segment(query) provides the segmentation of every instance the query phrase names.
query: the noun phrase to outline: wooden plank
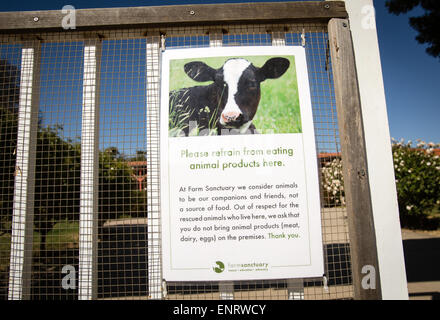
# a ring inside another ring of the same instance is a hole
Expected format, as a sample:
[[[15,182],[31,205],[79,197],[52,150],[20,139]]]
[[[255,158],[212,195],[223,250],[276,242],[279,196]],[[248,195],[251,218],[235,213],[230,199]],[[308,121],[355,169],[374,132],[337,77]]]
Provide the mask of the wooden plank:
[[[355,299],[381,299],[381,294],[375,232],[369,183],[368,179],[365,141],[364,136],[360,98],[351,33],[348,20],[342,19],[332,19],[329,23],[329,41],[335,87],[335,93],[342,154],[344,182],[351,248],[352,271]],[[368,266],[373,266],[373,273]],[[369,282],[366,277],[372,277]]]
[[[353,41],[363,115],[363,121],[365,133],[367,160],[370,168],[369,173],[369,179],[374,217],[378,256],[380,267],[382,300],[408,300],[408,289],[399,215],[391,140],[387,111],[387,106],[382,71],[378,37],[374,16],[370,18],[369,25],[365,25],[366,9],[373,15],[373,5],[381,6],[377,1],[369,0],[358,0],[356,1],[347,1],[346,6],[350,16],[351,25],[350,25]]]
[[[254,3],[224,4],[189,5],[167,6],[136,7],[118,8],[80,9],[76,10],[76,29],[81,30],[97,27],[103,27],[166,26],[188,24],[193,25],[223,23],[244,23],[281,22],[296,19],[314,19],[327,21],[332,18],[347,18],[344,1],[325,2],[321,1],[305,1],[303,2]],[[0,31],[4,32],[33,31],[37,31],[34,29],[64,31],[61,24],[65,14],[60,10],[51,10],[47,11],[5,12],[0,12]]]

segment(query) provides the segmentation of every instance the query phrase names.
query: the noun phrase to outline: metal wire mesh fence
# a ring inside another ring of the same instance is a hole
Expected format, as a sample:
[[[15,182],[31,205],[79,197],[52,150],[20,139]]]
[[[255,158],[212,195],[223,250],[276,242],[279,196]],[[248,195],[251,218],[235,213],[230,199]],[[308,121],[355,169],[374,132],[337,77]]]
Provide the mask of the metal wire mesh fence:
[[[100,141],[99,145],[100,155],[99,196],[99,239],[98,266],[99,270],[98,297],[145,296],[147,291],[147,238],[146,177],[147,173],[146,158],[146,51],[146,39],[130,39],[128,40],[113,40],[103,41],[102,48],[100,90]]]
[[[8,299],[22,286],[23,298],[36,299],[131,299],[165,298],[165,299],[341,299],[352,297],[350,247],[344,202],[337,120],[326,24],[314,23],[269,25],[222,25],[206,27],[171,27],[160,29],[99,30],[95,32],[41,33],[29,45],[18,36],[2,35],[0,49],[0,100],[1,104],[0,169],[1,216],[0,235],[0,299]],[[319,278],[221,282],[176,282],[162,283],[160,258],[159,107],[159,64],[160,50],[217,46],[281,45],[306,47],[318,158],[321,172],[321,210],[326,274]],[[18,213],[16,192],[22,168],[17,164],[19,149],[26,150],[19,142],[21,124],[29,131],[32,127],[19,119],[24,81],[24,50],[28,47],[35,48],[31,73],[36,76],[30,89],[33,99],[32,106],[38,106],[34,133],[36,146],[35,154],[29,153],[28,160],[36,162],[34,172],[29,171],[33,198],[21,223],[31,222],[33,229],[32,238],[17,232],[21,245],[32,239],[31,247],[18,248],[14,239],[15,217]],[[32,269],[23,269],[21,282],[14,286],[13,256],[17,251],[30,258]]]
[[[32,270],[31,299],[72,298],[77,293],[73,290],[64,290],[60,285],[62,278],[62,269],[66,264],[78,268],[78,238],[80,195],[80,171],[81,103],[83,64],[82,66],[83,48],[83,43],[79,42],[41,44],[41,56],[39,82],[39,106],[37,140],[34,199],[34,243],[32,253]]]
[[[0,124],[1,128],[0,145],[0,191],[1,195],[0,212],[0,293],[0,299],[6,299],[8,295],[8,271],[10,257],[11,235],[11,218],[13,207],[14,185],[15,168],[17,135],[18,105],[20,84],[19,80],[20,71],[21,45],[17,44],[3,45],[0,52],[0,103],[1,120]]]

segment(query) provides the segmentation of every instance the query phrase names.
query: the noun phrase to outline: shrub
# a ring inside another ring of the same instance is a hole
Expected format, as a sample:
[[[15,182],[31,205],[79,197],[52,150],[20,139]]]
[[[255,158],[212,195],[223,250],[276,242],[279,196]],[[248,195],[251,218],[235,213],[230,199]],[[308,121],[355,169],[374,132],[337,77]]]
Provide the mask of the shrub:
[[[339,158],[334,158],[331,162],[327,162],[322,165],[321,170],[321,174],[322,178],[321,181],[323,196],[323,202],[325,207],[331,207],[345,205],[344,183],[343,179],[342,170],[342,160]]]
[[[405,142],[402,140],[398,142],[393,140],[392,148],[393,152],[394,165],[400,217],[402,227],[429,229],[437,229],[439,224],[438,219],[432,219],[429,215],[440,203],[440,161],[439,157],[434,151],[439,145],[418,140],[415,149],[412,145],[411,141]]]
[[[440,156],[434,152],[440,147],[440,144],[427,143],[418,139],[415,148],[412,142],[397,141],[393,139],[392,145],[393,157],[401,225],[403,227],[421,229],[437,229],[440,224],[440,218],[432,216],[431,213],[440,207]],[[328,207],[345,205],[344,182],[342,174],[342,161],[339,157],[332,160],[321,165],[321,183],[324,206]]]

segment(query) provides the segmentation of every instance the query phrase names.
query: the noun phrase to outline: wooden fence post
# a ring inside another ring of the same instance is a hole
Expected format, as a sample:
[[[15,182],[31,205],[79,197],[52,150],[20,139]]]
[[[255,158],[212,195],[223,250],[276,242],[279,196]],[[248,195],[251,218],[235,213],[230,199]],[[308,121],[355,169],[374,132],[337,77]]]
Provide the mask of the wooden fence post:
[[[363,127],[361,107],[354,54],[351,33],[348,20],[344,19],[331,19],[328,26],[330,54],[331,54],[334,83],[342,154],[345,195],[349,227],[352,264],[352,275],[355,299],[381,299],[381,293],[375,232],[368,175],[365,141]]]

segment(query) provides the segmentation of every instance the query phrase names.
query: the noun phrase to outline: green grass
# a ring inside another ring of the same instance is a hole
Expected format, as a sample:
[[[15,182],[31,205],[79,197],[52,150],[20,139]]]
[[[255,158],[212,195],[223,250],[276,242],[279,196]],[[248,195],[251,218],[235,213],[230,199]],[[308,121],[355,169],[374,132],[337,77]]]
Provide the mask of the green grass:
[[[79,242],[79,222],[73,222],[65,220],[67,221],[62,221],[54,225],[53,229],[48,233],[46,240],[46,248],[49,250],[59,250],[63,249],[67,247],[77,247]]]
[[[298,90],[295,63],[293,56],[282,56],[290,60],[290,66],[286,73],[281,77],[277,79],[268,79],[261,83],[261,99],[258,110],[253,122],[257,129],[261,133],[298,133],[302,132],[299,103]],[[210,82],[203,83],[194,81],[188,77],[184,71],[184,65],[189,62],[197,60],[205,62],[210,66],[217,69],[221,67],[229,57],[214,57],[216,58],[180,59],[170,61],[170,91],[200,85],[208,85]],[[257,67],[261,67],[267,60],[274,56],[247,56],[242,58],[244,58],[251,62]]]
[[[74,222],[66,220],[67,221],[61,221],[54,225],[53,229],[48,234],[46,240],[46,250],[63,250],[69,248],[77,248],[79,240],[79,222]],[[9,265],[10,256],[11,234],[4,234],[0,236],[0,271],[5,272]],[[33,249],[34,255],[38,253],[41,239],[40,234],[34,231],[33,244]]]
[[[6,271],[9,265],[10,253],[10,246],[11,238],[9,234],[5,234],[1,236],[0,237],[0,272],[2,272]]]

